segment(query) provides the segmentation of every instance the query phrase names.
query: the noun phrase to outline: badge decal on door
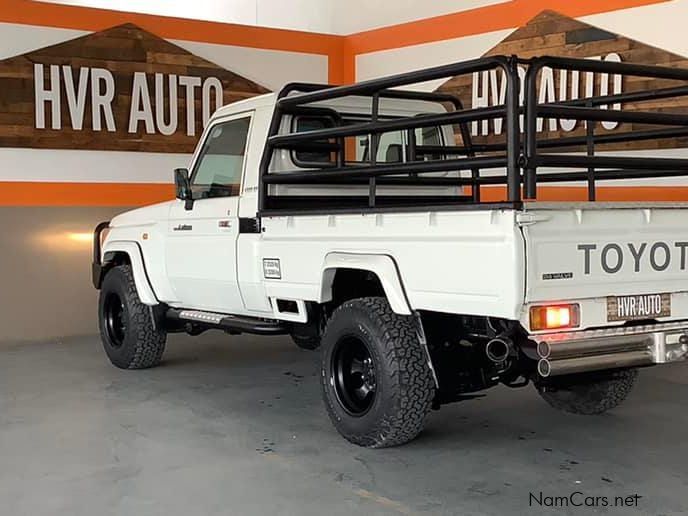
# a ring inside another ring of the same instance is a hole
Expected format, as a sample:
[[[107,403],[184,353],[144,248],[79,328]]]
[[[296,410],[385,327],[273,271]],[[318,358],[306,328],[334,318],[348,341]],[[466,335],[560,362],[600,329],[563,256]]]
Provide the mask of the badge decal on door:
[[[269,258],[264,258],[263,261],[264,279],[281,279],[281,268],[279,259]]]
[[[180,224],[172,229],[175,231],[191,231],[193,227],[191,226],[193,225],[184,224]]]

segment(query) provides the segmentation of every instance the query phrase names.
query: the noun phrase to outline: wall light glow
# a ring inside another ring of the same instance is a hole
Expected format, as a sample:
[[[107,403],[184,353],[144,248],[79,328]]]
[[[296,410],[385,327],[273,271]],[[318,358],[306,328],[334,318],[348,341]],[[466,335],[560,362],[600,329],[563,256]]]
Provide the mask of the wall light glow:
[[[66,231],[62,229],[51,230],[45,230],[31,237],[35,244],[42,249],[48,249],[52,251],[65,252],[89,252],[92,245],[93,233],[84,231]]]
[[[93,237],[93,233],[81,232],[70,232],[65,236],[70,240],[77,242],[84,243],[91,243]]]

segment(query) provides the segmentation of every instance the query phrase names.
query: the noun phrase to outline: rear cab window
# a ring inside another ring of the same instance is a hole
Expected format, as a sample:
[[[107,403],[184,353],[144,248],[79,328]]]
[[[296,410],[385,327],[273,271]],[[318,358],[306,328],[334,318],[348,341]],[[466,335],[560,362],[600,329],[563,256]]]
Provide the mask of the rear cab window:
[[[408,151],[409,141],[408,133],[404,131],[394,131],[380,134],[377,148],[376,163],[401,163],[409,161]],[[366,163],[370,161],[370,151],[372,138],[368,135],[343,138],[345,148],[346,164]],[[336,166],[336,152],[300,150],[292,152],[292,159],[297,166]],[[304,132],[335,127],[336,123],[332,117],[322,116],[299,116],[294,118],[294,132]],[[441,146],[445,144],[442,128],[438,126],[415,129],[415,144],[421,146]],[[415,160],[444,159],[445,155],[425,153],[417,156]],[[342,125],[349,125],[370,120],[354,116],[342,119]],[[334,139],[320,142],[337,143]]]

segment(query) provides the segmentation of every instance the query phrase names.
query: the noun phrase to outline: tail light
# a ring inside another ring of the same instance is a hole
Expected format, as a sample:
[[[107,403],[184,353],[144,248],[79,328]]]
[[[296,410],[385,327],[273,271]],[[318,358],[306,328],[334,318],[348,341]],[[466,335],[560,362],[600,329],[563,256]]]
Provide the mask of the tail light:
[[[579,327],[580,321],[580,309],[578,304],[562,304],[556,305],[535,306],[530,308],[530,327],[532,331],[551,330],[571,328]]]

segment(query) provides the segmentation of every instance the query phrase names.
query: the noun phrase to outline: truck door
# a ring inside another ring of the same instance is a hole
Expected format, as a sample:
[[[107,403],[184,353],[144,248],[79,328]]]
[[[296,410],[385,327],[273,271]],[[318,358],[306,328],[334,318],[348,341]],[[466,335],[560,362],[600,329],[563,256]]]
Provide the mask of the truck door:
[[[190,208],[182,201],[177,201],[170,209],[165,259],[169,279],[181,307],[229,313],[243,312],[243,304],[238,286],[236,248],[239,231],[238,207],[241,182],[245,167],[245,155],[252,117],[251,113],[244,113],[214,121],[205,133],[205,139],[200,150],[197,154],[191,170],[191,186],[194,202]]]

